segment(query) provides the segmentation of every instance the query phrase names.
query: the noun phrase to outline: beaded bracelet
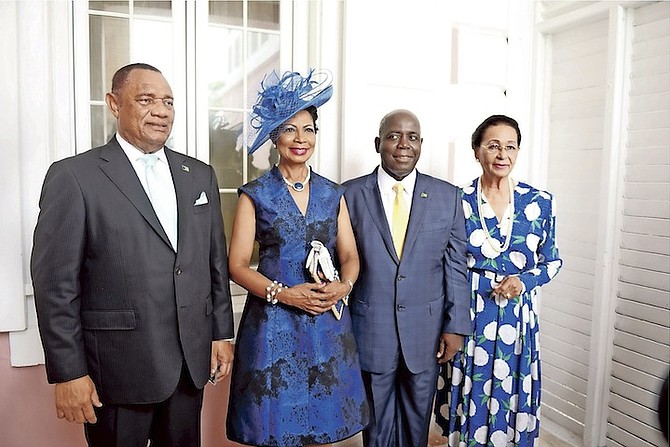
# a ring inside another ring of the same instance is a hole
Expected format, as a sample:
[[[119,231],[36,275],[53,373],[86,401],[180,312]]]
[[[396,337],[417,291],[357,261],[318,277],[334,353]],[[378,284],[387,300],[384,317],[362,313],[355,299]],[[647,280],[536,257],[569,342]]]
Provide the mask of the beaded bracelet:
[[[278,303],[278,295],[284,290],[288,288],[288,286],[284,286],[281,282],[275,280],[269,284],[266,288],[266,301],[271,304],[274,305]]]

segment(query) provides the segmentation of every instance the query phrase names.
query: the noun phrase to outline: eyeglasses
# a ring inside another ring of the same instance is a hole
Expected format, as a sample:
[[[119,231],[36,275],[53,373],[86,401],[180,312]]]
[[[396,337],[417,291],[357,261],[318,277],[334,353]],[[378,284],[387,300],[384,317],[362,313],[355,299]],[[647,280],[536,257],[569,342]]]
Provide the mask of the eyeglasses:
[[[495,154],[493,153],[498,153],[503,149],[507,150],[505,151],[507,152],[514,153],[520,149],[516,146],[512,144],[508,144],[504,146],[500,146],[502,145],[495,143],[491,143],[487,145],[479,145],[482,147],[486,149],[488,153]]]
[[[169,97],[162,98],[146,97],[141,97],[136,99],[135,99],[141,106],[146,107],[152,108],[156,105],[157,101],[161,101],[166,108],[173,111],[174,105],[174,99]]]

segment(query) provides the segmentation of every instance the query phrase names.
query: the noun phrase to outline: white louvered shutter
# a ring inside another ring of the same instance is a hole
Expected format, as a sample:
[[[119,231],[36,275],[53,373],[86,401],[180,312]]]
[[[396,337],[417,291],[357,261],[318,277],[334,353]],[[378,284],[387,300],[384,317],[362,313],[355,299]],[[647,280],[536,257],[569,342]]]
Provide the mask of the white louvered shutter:
[[[657,407],[659,390],[667,372],[670,359],[670,117],[670,2],[661,2],[634,10],[629,121],[629,134],[625,167],[625,185],[614,339],[607,432],[607,445],[612,447],[625,446],[667,446],[658,430]]]
[[[601,176],[602,150],[605,97],[608,22],[606,19],[574,27],[552,35],[551,40],[552,61],[551,70],[548,188],[556,197],[558,209],[557,224],[557,242],[564,266],[560,274],[544,288],[541,300],[542,387],[542,419],[548,418],[578,436],[582,436],[584,431],[589,360],[590,339],[596,253],[597,229]]]

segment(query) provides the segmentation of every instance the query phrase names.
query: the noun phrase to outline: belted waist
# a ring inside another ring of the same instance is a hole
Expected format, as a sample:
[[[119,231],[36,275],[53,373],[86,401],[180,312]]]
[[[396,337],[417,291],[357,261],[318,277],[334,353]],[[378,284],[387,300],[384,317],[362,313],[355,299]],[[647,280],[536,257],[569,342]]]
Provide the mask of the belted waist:
[[[471,269],[472,272],[491,280],[498,282],[502,281],[502,279],[506,276],[504,275],[500,275],[497,273],[492,271],[481,269],[473,269],[475,268]]]

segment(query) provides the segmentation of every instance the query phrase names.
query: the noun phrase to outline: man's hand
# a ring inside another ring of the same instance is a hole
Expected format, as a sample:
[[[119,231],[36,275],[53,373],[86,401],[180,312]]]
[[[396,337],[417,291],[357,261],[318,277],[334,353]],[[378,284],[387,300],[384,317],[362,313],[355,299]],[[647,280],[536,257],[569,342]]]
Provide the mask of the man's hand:
[[[436,356],[438,360],[438,363],[442,364],[447,362],[452,359],[457,352],[463,347],[464,338],[461,334],[443,333],[440,338],[439,350]]]
[[[232,343],[230,341],[218,340],[212,342],[210,369],[210,375],[214,375],[216,379],[215,384],[222,380],[231,372],[233,359],[234,356]]]
[[[80,378],[65,382],[55,384],[55,401],[58,418],[62,419],[65,418],[68,422],[85,423],[96,423],[97,419],[93,407],[102,407],[94,384],[90,377],[87,375]]]

